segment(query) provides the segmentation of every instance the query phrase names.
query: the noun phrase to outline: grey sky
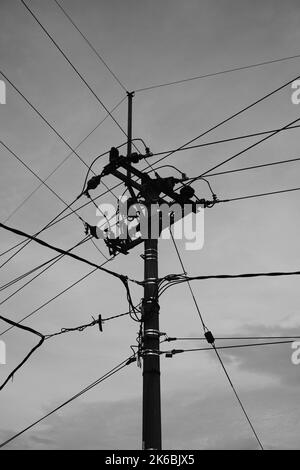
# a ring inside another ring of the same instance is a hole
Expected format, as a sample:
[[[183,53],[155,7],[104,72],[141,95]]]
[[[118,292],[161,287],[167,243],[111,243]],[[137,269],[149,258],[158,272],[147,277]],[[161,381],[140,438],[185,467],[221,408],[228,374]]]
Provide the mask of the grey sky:
[[[182,1],[60,0],[63,6],[129,90],[262,61],[298,54],[300,9],[299,1],[191,0]],[[106,324],[103,335],[96,328],[58,338],[46,343],[0,394],[1,441],[38,418],[127,357],[135,341],[137,325],[126,317]],[[272,197],[221,204],[205,212],[205,247],[199,252],[185,252],[183,242],[178,244],[189,274],[232,273],[299,269],[299,194],[295,192]],[[105,117],[104,111],[18,0],[0,0],[0,68],[74,148]],[[154,152],[175,148],[299,74],[299,59],[137,94],[134,100],[134,136],[143,138]],[[219,365],[210,353],[187,353],[162,362],[163,435],[165,448],[255,448],[256,444]],[[7,448],[139,448],[141,441],[141,371],[132,365],[15,442]],[[291,347],[286,345],[235,350],[221,354],[266,448],[299,448],[299,368],[291,365]],[[229,335],[299,334],[299,279],[290,278],[194,281],[193,286],[206,323],[216,336]],[[70,151],[7,84],[7,105],[0,105],[0,138],[42,177],[46,177]],[[28,320],[28,325],[47,333],[89,322],[92,315],[100,313],[104,316],[125,312],[128,307],[121,282],[102,273],[96,273]],[[30,6],[109,109],[122,99],[124,92],[63,15],[53,0],[27,0]],[[203,142],[280,127],[298,117],[300,108],[291,103],[291,88],[287,88],[204,138]],[[88,268],[75,261],[66,258],[0,308],[0,314],[18,320],[86,273]],[[300,186],[298,163],[210,178],[215,192],[221,199]],[[201,335],[201,325],[186,284],[169,290],[161,299],[161,330],[172,336]],[[40,183],[5,150],[1,148],[0,197],[1,222]],[[164,162],[178,166],[190,176],[197,175],[254,142],[250,139],[175,154]],[[9,220],[9,225],[34,233],[65,207],[46,188],[42,188]],[[298,130],[280,134],[224,166],[224,170],[299,156]],[[86,169],[74,154],[48,182],[68,203],[81,191]],[[108,119],[77,151],[88,164],[97,155],[126,140],[112,120]],[[32,244],[2,270],[1,285],[52,256],[52,252]],[[8,363],[0,368],[0,382],[37,341],[29,334],[13,330],[6,335]],[[82,224],[72,216],[42,235],[47,242],[68,248],[84,237]],[[141,279],[144,273],[140,247],[127,256],[120,256],[109,265],[111,269]],[[174,249],[169,241],[160,241],[160,275],[182,271]],[[75,251],[83,256],[100,263],[102,259],[91,243]],[[0,252],[21,239],[0,231]],[[115,114],[116,119],[126,128],[126,103]],[[90,207],[81,213],[90,222],[97,222],[94,208]],[[207,186],[199,182],[195,186],[198,196],[209,196]],[[133,298],[138,301],[142,295],[140,288],[133,288]],[[1,292],[1,301],[15,288]],[[105,183],[112,185],[117,181],[108,177]],[[105,159],[95,168],[101,171]]]

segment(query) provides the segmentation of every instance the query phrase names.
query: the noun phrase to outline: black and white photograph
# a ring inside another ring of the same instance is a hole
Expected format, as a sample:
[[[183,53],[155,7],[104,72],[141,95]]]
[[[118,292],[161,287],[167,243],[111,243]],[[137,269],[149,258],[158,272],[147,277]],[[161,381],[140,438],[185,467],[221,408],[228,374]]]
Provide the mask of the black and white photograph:
[[[300,1],[294,0],[25,0],[0,0],[0,450],[98,450],[105,467],[141,468],[153,465],[200,466],[201,451],[300,450],[300,217]]]

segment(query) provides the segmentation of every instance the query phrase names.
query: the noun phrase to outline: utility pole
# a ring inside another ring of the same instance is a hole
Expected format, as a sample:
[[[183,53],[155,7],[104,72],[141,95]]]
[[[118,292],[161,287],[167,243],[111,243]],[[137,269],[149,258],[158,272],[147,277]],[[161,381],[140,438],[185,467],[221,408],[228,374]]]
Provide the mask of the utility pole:
[[[96,238],[103,238],[111,256],[121,253],[127,255],[129,251],[138,245],[144,243],[144,293],[144,297],[142,301],[140,338],[138,351],[143,363],[143,403],[142,444],[143,450],[161,450],[162,446],[161,425],[160,355],[159,307],[158,296],[158,241],[159,235],[163,229],[174,224],[176,219],[171,208],[176,202],[181,208],[183,218],[185,214],[185,207],[190,207],[191,212],[197,213],[197,204],[202,203],[204,207],[212,207],[217,201],[215,194],[212,201],[195,198],[195,190],[189,185],[184,185],[178,190],[174,189],[176,184],[185,182],[187,178],[183,172],[180,179],[171,176],[163,178],[156,173],[154,178],[135,167],[137,163],[152,155],[149,148],[145,147],[145,155],[138,152],[132,153],[132,104],[134,92],[127,92],[128,102],[127,157],[120,155],[117,148],[111,147],[109,163],[105,165],[100,176],[93,177],[88,181],[85,193],[97,187],[102,177],[112,174],[126,185],[130,193],[130,201],[128,205],[126,217],[128,219],[128,209],[141,201],[146,210],[145,216],[148,220],[148,233],[137,238],[131,237],[128,232],[126,237],[109,236],[108,234],[97,236],[97,227],[88,225],[89,233]],[[160,209],[164,206],[169,206],[169,220],[166,225]],[[136,211],[136,218],[142,221],[143,211]],[[159,212],[159,228],[153,224],[158,224],[157,216]]]
[[[151,239],[151,206],[153,202],[150,196],[146,203],[146,207],[148,211],[148,238],[144,243],[145,247],[144,252],[144,295],[142,313],[142,345],[143,367],[143,449],[161,449],[161,412],[160,379],[160,367],[159,344],[160,337],[159,330],[159,306],[157,301],[158,295],[158,288],[157,284],[158,272],[158,239]],[[132,148],[132,103],[134,92],[127,92],[128,97],[127,158],[131,158]],[[131,164],[127,170],[127,178],[131,181]],[[130,184],[129,183],[128,188],[132,198],[136,197]]]
[[[131,156],[132,152],[132,104],[134,93],[135,92],[127,92],[128,102],[128,114],[127,135],[127,156],[128,160]],[[135,197],[132,187],[128,184],[127,186],[129,190],[131,197]],[[128,180],[130,180],[132,175],[131,174],[130,168],[131,164],[127,170],[127,176]]]
[[[159,349],[160,343],[159,320],[158,287],[158,239],[151,239],[150,215],[149,215],[148,234],[149,238],[145,240],[144,263],[144,295],[142,312],[143,332],[142,343],[143,353],[143,450],[155,449],[159,451],[162,447],[161,428],[161,401],[160,378],[160,358]],[[149,214],[151,214],[150,202],[147,206]]]

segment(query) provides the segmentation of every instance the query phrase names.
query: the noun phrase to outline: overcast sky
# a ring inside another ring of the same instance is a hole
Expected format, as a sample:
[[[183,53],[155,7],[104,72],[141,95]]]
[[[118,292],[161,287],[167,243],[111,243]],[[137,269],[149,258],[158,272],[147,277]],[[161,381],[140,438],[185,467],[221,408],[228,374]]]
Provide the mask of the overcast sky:
[[[157,84],[298,54],[300,7],[298,0],[184,0],[106,0],[59,0],[63,6],[129,91]],[[0,441],[5,440],[77,392],[130,355],[138,327],[130,318],[125,317],[105,324],[103,334],[96,328],[55,338],[45,343],[0,394]],[[185,251],[183,242],[178,243],[188,273],[192,275],[289,270],[299,270],[299,192],[216,205],[205,212],[205,244],[201,251]],[[73,147],[77,146],[105,116],[104,110],[19,1],[0,0],[0,38],[1,70],[39,110]],[[299,59],[137,93],[134,99],[134,137],[143,138],[154,152],[176,148],[299,74]],[[256,449],[257,444],[218,362],[210,351],[176,355],[172,360],[162,357],[162,412],[164,449]],[[137,449],[141,447],[141,370],[133,364],[19,438],[7,447],[19,449]],[[221,354],[264,446],[270,449],[299,448],[300,418],[299,406],[300,366],[291,365],[291,345],[229,350]],[[299,335],[299,280],[295,277],[194,281],[193,288],[206,323],[216,336]],[[92,315],[108,316],[124,312],[128,307],[123,286],[119,281],[98,271],[27,320],[26,324],[46,334],[90,322]],[[71,152],[7,82],[7,103],[0,106],[1,140],[44,179]],[[28,4],[107,107],[111,109],[124,97],[124,91],[90,49],[53,0],[28,0]],[[88,272],[89,268],[76,261],[65,258],[0,307],[0,315],[19,320]],[[285,126],[298,117],[300,108],[291,102],[291,86],[286,88],[200,140],[206,142]],[[210,178],[215,193],[221,199],[299,187],[299,169],[295,163]],[[161,299],[160,329],[172,336],[202,336],[201,325],[187,285],[172,287]],[[0,221],[5,220],[40,183],[2,146],[0,181]],[[197,175],[258,140],[254,138],[177,153],[166,160],[191,176]],[[223,170],[299,157],[298,130],[291,130],[276,136],[224,166]],[[35,233],[65,207],[47,188],[41,188],[7,223],[30,233]],[[81,192],[86,169],[74,153],[47,182],[68,203]],[[125,138],[112,119],[107,119],[77,150],[88,165],[96,155],[124,142]],[[32,243],[2,269],[1,285],[53,256],[53,252]],[[0,367],[1,382],[37,341],[31,334],[14,329],[2,337],[7,343],[7,365]],[[84,237],[83,225],[72,215],[43,234],[43,240],[68,249]],[[108,267],[137,279],[143,278],[142,248],[138,247],[127,256],[119,255]],[[171,241],[159,241],[159,275],[182,271]],[[98,263],[104,260],[92,244],[88,243],[75,252]],[[4,251],[22,239],[2,230],[0,234],[0,252]],[[95,208],[90,206],[79,213],[91,223],[97,223]],[[113,115],[126,128],[126,102]],[[199,197],[210,197],[206,183],[196,182],[195,188]],[[173,347],[201,346],[202,342],[171,343]],[[133,288],[134,301],[138,302],[143,294],[141,288]],[[17,288],[2,291],[0,302]],[[167,167],[159,173],[165,177],[175,172]],[[94,168],[99,172],[108,160],[104,159]],[[104,182],[113,186],[118,181],[110,177]],[[108,253],[101,240],[98,247]],[[108,195],[102,202],[112,202]],[[0,322],[1,332],[7,326]]]

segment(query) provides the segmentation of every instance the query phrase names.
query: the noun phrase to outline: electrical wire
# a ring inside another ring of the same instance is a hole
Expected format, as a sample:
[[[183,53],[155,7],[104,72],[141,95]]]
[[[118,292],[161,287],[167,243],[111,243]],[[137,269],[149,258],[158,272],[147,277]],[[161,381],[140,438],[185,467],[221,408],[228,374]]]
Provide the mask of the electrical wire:
[[[241,344],[236,345],[218,346],[218,350],[223,350],[241,348],[255,347],[271,345],[290,344],[291,344],[295,341],[293,340],[288,340],[284,341],[262,342],[261,343]],[[208,351],[212,351],[212,347],[208,347],[204,348],[200,348],[182,349],[176,349],[168,351],[160,351],[161,354],[167,354],[169,353],[173,355],[188,352]],[[298,338],[300,337],[296,337],[294,338]],[[238,338],[236,339],[240,339],[242,338]]]
[[[14,369],[8,376],[0,386],[0,391],[2,391],[9,381],[13,378],[16,373],[28,360],[35,351],[40,347],[41,347],[45,340],[45,338],[42,334],[35,330],[31,328],[26,326],[20,325],[2,316],[0,316],[0,320],[1,320],[13,326],[18,328],[32,333],[38,336],[40,339],[39,343],[32,348],[31,350],[25,357],[18,366],[17,365]]]
[[[0,222],[0,227],[8,231],[13,233],[27,238],[35,242],[40,245],[53,250],[59,253],[70,257],[78,261],[80,261],[88,265],[96,268],[122,280],[123,282],[129,280],[133,282],[138,282],[131,279],[126,276],[119,274],[102,267],[99,265],[79,256],[67,251],[54,246],[40,239],[33,235],[30,235],[20,230],[13,228],[7,226],[1,223]]]
[[[289,336],[248,336],[230,337],[226,336],[220,337],[215,337],[216,340],[223,340],[221,341],[228,340],[260,340],[273,339],[271,340],[278,339],[299,339],[300,337],[300,336],[291,335]],[[182,341],[206,341],[206,337],[168,337],[168,335],[163,341],[162,339],[161,343],[165,342]],[[268,344],[274,344],[272,343],[265,343]]]
[[[92,237],[90,240],[96,249],[104,258],[108,260],[109,259],[100,249],[93,239]]]
[[[215,351],[216,355],[232,389],[236,398],[251,429],[262,451],[263,447],[250,418],[243,404],[233,383],[225,366],[221,357],[215,344],[215,339],[210,344],[214,351]],[[200,309],[197,302],[192,289],[188,282],[190,292],[191,294],[201,321],[203,328],[205,336],[207,332],[210,333],[205,325],[201,314],[200,313]],[[178,257],[182,268],[186,274],[186,271],[184,266],[178,249],[174,237],[170,228],[170,231],[172,238],[176,251]]]
[[[65,255],[61,254],[52,258],[46,262],[40,265],[32,270],[34,272],[44,266],[47,266],[32,278],[3,300],[0,302],[0,306],[1,306],[13,297],[30,284],[48,270],[61,260]],[[26,277],[32,273],[28,272],[16,279],[11,281],[8,285],[1,286],[1,291],[13,285]],[[90,239],[90,237],[87,237],[69,249],[68,251],[70,251],[81,245]]]
[[[41,183],[16,207],[4,221],[4,223],[7,223],[28,201],[43,185],[43,183]],[[105,117],[83,138],[75,148],[76,151],[105,121],[109,116],[108,112]],[[66,156],[48,175],[43,181],[44,182],[48,181],[56,171],[62,167],[66,161],[74,154],[72,150]],[[120,101],[112,108],[110,112],[113,113],[124,101],[127,97],[123,97],[121,101]],[[6,254],[6,252],[0,254],[0,258],[4,254]]]
[[[75,210],[70,207],[68,207],[68,205],[63,198],[46,183],[35,171],[31,169],[29,165],[24,162],[21,157],[16,154],[11,148],[2,141],[0,141],[1,145],[13,156],[33,175],[39,180],[42,185],[43,185],[67,207],[82,221],[82,218],[77,214]]]
[[[171,151],[166,155],[159,159],[155,164],[160,162],[175,153],[183,149],[192,143],[201,138],[225,124],[233,119],[238,116],[252,108],[258,104],[272,96],[294,82],[295,80],[299,79],[299,76],[290,80],[274,90],[265,95],[253,102],[249,105],[244,107],[238,111],[209,128],[208,129],[179,147]]]
[[[93,51],[101,62],[102,62],[110,73],[118,83],[125,92],[126,93],[128,92],[125,86],[124,85],[108,65],[101,55],[100,54],[91,43],[88,39],[82,32],[79,28],[75,23],[74,21],[62,6],[57,0],[54,0],[57,5],[74,27]]]
[[[61,409],[70,403],[101,383],[105,380],[109,378],[136,360],[135,356],[133,355],[123,361],[101,377],[86,387],[66,401],[33,423],[14,435],[10,438],[0,444],[0,448],[2,448],[23,434]]]
[[[100,325],[102,327],[104,323],[108,321],[126,316],[131,316],[132,310],[130,310],[130,311],[105,318],[101,318],[103,317],[101,316],[96,320],[92,315],[93,321],[87,324],[84,324],[77,327],[67,328],[63,328],[58,332],[51,334],[45,335],[45,340],[51,339],[51,338],[55,337],[69,333],[78,332],[82,332],[86,329],[92,327],[96,325]]]
[[[221,172],[213,173],[206,175],[207,178],[212,177],[228,174],[234,173],[251,170],[261,168],[272,166],[280,165],[295,162],[299,162],[300,158],[293,158],[287,160],[275,161],[268,163],[256,165],[251,166],[242,168],[238,168]],[[200,176],[199,179],[201,179]],[[194,181],[196,181],[195,178]]]
[[[24,0],[21,0],[21,2],[25,7],[30,14],[40,26],[46,35],[62,55],[74,71],[89,90],[90,92],[110,116],[115,123],[119,128],[124,135],[128,138],[126,131],[122,127],[110,112],[107,107],[92,88],[87,81],[79,71],[73,64],[59,45],[45,28],[37,17],[34,13],[25,2]]]
[[[173,81],[155,85],[153,85],[135,90],[136,93],[147,91],[163,87],[180,84],[196,80],[207,78],[239,71],[255,68],[271,64],[278,63],[284,61],[295,59],[300,57],[300,54],[294,55],[272,60],[266,61],[245,66],[231,68],[216,72],[206,74],[192,77],[184,79]]]
[[[53,218],[43,227],[39,231],[35,233],[35,237],[36,236],[40,234],[52,226],[57,220],[57,222],[61,220],[60,217],[75,203],[77,199],[76,199],[70,203],[66,208],[61,211]],[[20,243],[17,244],[8,250],[8,252],[20,246],[20,248],[8,258],[5,262],[0,265],[0,269],[10,262],[13,259],[24,249],[31,243],[31,240],[25,240]]]
[[[22,323],[26,320],[34,315],[47,306],[62,295],[67,292],[80,283],[96,272],[96,271],[98,271],[96,268],[81,277],[76,281],[71,284],[54,296],[49,299],[31,312],[25,316],[18,322],[17,321],[18,324]],[[9,331],[15,327],[11,326],[5,330],[0,333],[0,337],[1,336],[5,334]]]
[[[161,152],[156,152],[151,155],[153,157],[164,155],[173,152],[191,150],[199,148],[211,146],[235,141],[254,137],[273,133],[274,132],[279,129],[271,129],[273,130],[269,130],[247,134],[242,135],[228,138],[224,139],[216,140],[209,142],[203,142],[205,143],[189,146],[187,146],[179,150],[173,149],[166,150]],[[299,129],[300,125],[295,125],[289,127],[283,130],[292,130]]]
[[[245,138],[254,136],[258,135],[274,133],[277,129],[273,130],[260,133],[251,134],[246,136],[238,137],[238,139],[241,138]],[[232,138],[234,139],[229,139],[208,143],[200,144],[199,147],[208,145],[212,145],[230,140],[233,140],[237,138]],[[108,193],[108,191],[105,191],[95,198],[94,199],[95,202],[97,199],[102,197]],[[288,127],[280,130],[283,131],[300,127],[300,126],[291,126],[293,127]],[[88,202],[80,206],[79,206],[78,210],[83,208],[90,204],[91,203],[89,200]],[[71,215],[72,214],[67,214],[69,215],[64,216],[57,221],[58,222],[62,221],[63,220]],[[112,187],[112,189],[116,189],[122,185],[122,183],[119,183]],[[192,147],[187,147],[180,150],[183,150],[189,149],[192,148],[197,147],[199,146],[196,146]],[[210,175],[206,175],[206,177],[212,176],[216,176],[218,174],[208,174]],[[170,150],[172,151],[162,152],[163,153],[167,153],[174,152],[177,150]],[[158,160],[155,164],[159,163],[162,160]],[[148,168],[150,167],[148,166],[143,169],[144,170]],[[160,155],[158,154],[153,154],[156,155]]]
[[[299,117],[288,124],[268,135],[264,137],[258,141],[247,147],[230,157],[226,159],[218,164],[215,165],[211,168],[200,175],[202,177],[207,175],[212,171],[229,162],[253,148],[265,141],[271,138],[279,133],[283,130],[288,128],[291,125],[295,123],[300,121]]]
[[[242,200],[246,199],[250,199],[259,197],[263,197],[271,195],[275,195],[279,194],[292,192],[300,190],[300,188],[293,188],[289,189],[281,190],[269,192],[258,194],[244,196],[227,199],[218,201],[216,202],[224,203],[229,202]]]
[[[13,83],[4,73],[4,72],[0,70],[0,73],[6,80],[14,89],[26,102],[38,115],[58,137],[72,152],[88,169],[88,165],[78,153],[72,147],[66,140],[54,127],[43,115],[25,96]],[[113,196],[117,199],[117,196],[103,183],[108,190],[109,191],[110,191]],[[107,110],[110,116],[112,115],[110,111]],[[20,1],[22,1],[24,4],[23,0]]]
[[[110,150],[109,150],[105,152],[96,157],[89,166],[88,169],[84,182],[82,192],[83,192],[86,186],[87,181],[89,174],[92,170],[92,168],[97,161],[104,156],[109,154],[110,152]],[[141,141],[146,149],[146,145],[143,139],[139,138],[134,138],[136,139],[132,139],[132,142],[137,141]],[[114,147],[118,149],[120,148],[127,144],[127,141],[123,143],[116,147]],[[112,189],[114,189],[113,187]]]
[[[203,330],[204,332],[208,330],[204,322],[204,320],[197,302],[192,288],[190,282],[188,282],[188,287],[194,303],[199,316],[200,320],[202,324]],[[174,247],[181,266],[184,273],[186,274],[186,270],[184,266],[183,261],[179,252],[171,227],[169,229]]]
[[[232,274],[206,275],[192,276],[179,275],[175,274],[168,275],[161,279],[173,281],[172,280],[178,281],[178,283],[196,280],[220,279],[225,279],[246,278],[267,277],[290,276],[296,275],[300,275],[300,271],[279,271],[275,272],[266,272],[254,273]]]

